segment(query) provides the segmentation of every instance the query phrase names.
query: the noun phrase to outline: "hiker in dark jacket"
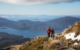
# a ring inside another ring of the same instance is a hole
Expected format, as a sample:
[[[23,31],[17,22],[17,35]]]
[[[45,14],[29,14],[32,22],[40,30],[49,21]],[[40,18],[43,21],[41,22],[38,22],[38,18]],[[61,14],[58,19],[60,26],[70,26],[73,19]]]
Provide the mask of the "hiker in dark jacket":
[[[52,27],[51,32],[51,37],[55,38],[54,37],[54,29]]]
[[[48,37],[50,37],[51,29],[49,26],[47,30]]]

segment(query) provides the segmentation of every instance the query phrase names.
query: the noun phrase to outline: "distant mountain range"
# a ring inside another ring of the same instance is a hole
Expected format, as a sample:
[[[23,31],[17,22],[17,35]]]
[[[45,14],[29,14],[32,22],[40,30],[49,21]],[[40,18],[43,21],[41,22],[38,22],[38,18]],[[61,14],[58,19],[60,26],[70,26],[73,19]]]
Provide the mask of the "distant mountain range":
[[[0,27],[7,27],[16,29],[20,29],[25,30],[23,29],[32,30],[44,30],[49,26],[54,28],[55,29],[62,29],[66,28],[70,25],[74,24],[75,22],[80,21],[80,18],[73,17],[69,16],[65,16],[67,17],[63,17],[51,20],[45,22],[35,21],[37,22],[27,20],[23,20],[13,21],[3,18],[0,18]]]

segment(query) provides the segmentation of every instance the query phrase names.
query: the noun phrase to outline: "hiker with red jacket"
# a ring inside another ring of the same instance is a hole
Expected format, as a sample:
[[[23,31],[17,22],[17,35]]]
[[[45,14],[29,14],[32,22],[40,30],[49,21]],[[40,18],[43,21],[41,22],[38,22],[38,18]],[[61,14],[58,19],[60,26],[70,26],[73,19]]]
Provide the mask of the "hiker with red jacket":
[[[50,26],[47,30],[48,37],[50,37],[51,30]]]

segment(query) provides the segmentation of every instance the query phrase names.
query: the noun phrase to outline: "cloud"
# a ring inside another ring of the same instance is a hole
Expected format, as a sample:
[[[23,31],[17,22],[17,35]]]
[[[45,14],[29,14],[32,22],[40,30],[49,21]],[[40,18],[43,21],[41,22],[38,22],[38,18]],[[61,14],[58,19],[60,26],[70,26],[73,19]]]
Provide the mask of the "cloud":
[[[80,1],[80,0],[0,0],[1,3],[5,3],[16,4],[41,4],[50,3],[54,3],[67,2],[71,2]]]

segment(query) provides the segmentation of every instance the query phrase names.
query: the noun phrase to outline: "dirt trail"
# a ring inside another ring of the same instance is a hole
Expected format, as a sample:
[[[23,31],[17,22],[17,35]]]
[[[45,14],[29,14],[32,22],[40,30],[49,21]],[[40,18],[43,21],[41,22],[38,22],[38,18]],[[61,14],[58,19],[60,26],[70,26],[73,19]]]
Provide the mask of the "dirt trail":
[[[10,46],[13,47],[9,50],[19,50],[22,45],[16,45],[14,46]]]

